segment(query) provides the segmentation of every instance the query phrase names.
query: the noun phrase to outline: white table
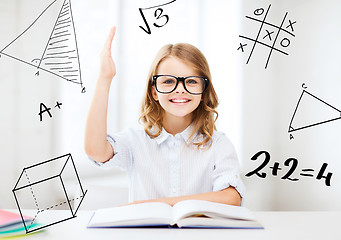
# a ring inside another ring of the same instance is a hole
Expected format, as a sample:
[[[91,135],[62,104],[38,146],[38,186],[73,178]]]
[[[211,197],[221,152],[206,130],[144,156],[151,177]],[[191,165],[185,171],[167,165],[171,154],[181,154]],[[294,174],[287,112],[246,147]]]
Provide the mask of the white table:
[[[76,218],[59,223],[46,228],[45,231],[27,236],[23,239],[35,239],[33,240],[45,239],[52,240],[57,239],[70,240],[68,239],[97,240],[114,239],[151,240],[151,239],[164,240],[170,239],[175,240],[194,240],[208,239],[212,240],[225,239],[233,239],[237,240],[250,239],[254,240],[261,239],[261,240],[268,239],[274,240],[307,239],[311,240],[318,239],[320,240],[341,239],[341,212],[254,212],[255,216],[262,224],[265,228],[264,230],[258,229],[179,229],[157,228],[136,228],[88,229],[86,226],[92,214],[92,211],[79,211]],[[54,210],[52,214],[61,214],[63,210]]]

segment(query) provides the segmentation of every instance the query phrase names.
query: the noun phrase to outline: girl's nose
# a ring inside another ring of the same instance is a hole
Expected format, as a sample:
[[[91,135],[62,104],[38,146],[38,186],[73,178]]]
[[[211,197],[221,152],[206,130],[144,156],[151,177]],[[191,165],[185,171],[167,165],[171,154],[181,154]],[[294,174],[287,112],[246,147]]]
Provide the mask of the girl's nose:
[[[184,83],[183,82],[179,82],[179,83],[175,91],[177,93],[185,93]]]

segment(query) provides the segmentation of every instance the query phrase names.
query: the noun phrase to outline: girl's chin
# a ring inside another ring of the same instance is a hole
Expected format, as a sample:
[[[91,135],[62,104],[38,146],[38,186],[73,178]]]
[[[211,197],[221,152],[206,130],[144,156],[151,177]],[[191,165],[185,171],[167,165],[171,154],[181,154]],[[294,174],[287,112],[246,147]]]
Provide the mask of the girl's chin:
[[[168,113],[170,116],[175,117],[180,119],[181,118],[191,118],[191,114],[192,116],[191,112],[185,111],[187,112],[176,111],[172,111],[174,112],[168,112]]]

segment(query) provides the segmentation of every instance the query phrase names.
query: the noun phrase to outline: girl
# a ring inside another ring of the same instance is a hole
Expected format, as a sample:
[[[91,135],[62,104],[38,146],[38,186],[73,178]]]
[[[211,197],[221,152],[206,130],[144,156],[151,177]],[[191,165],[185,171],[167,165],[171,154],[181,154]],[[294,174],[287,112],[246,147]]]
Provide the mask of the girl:
[[[233,145],[224,134],[215,130],[216,112],[218,101],[211,81],[211,77],[207,61],[201,52],[192,45],[187,44],[165,45],[158,53],[151,67],[147,82],[146,92],[142,105],[142,113],[140,119],[144,124],[144,130],[134,130],[130,129],[113,135],[107,135],[107,111],[109,91],[112,80],[116,73],[116,68],[111,55],[111,45],[117,28],[113,27],[110,32],[101,55],[101,65],[100,72],[87,120],[85,138],[85,150],[87,154],[97,165],[106,166],[117,166],[127,171],[129,180],[129,199],[131,203],[150,202],[154,201],[163,202],[173,205],[180,201],[190,199],[204,200],[233,205],[240,205],[244,190],[244,186],[239,176],[239,165]]]

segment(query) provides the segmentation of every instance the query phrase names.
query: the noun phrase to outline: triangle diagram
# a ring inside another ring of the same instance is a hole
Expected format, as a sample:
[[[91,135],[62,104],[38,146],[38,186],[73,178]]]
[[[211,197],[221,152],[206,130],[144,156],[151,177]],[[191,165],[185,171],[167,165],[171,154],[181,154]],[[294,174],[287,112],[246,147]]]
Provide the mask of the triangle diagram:
[[[21,29],[21,33],[9,43],[5,46],[1,46],[0,53],[9,56],[24,63],[26,63],[37,67],[42,56],[53,26],[54,26],[59,9],[58,2],[54,1],[44,9],[38,16],[34,16],[36,19],[29,18],[30,23],[25,29]],[[35,11],[34,14],[38,14]]]
[[[36,17],[32,23],[5,47],[0,48],[0,54],[9,57],[37,68],[37,74],[42,70],[65,80],[82,85],[80,65],[78,49],[72,12],[71,5],[71,0],[54,0]]]
[[[291,120],[288,132],[292,132],[300,130],[322,124],[330,122],[336,120],[341,119],[341,111],[329,104],[308,92],[303,90]]]
[[[44,52],[38,67],[46,70],[69,81],[76,83],[81,83],[80,74],[80,68],[78,51],[74,26],[71,9],[70,0],[65,0],[62,6],[47,45]]]

